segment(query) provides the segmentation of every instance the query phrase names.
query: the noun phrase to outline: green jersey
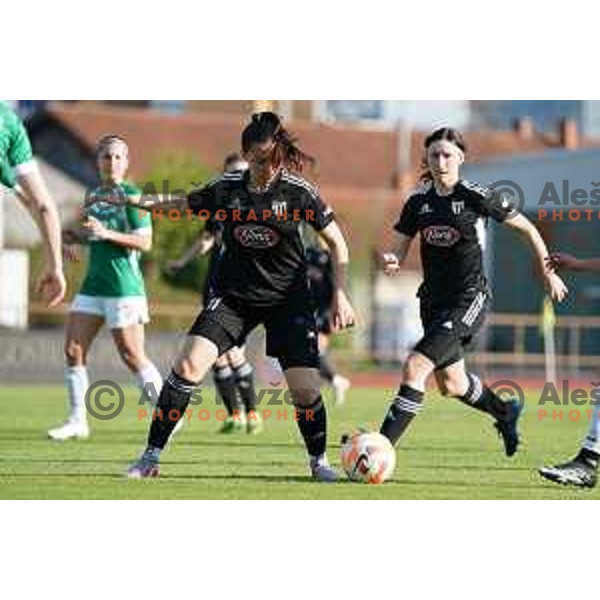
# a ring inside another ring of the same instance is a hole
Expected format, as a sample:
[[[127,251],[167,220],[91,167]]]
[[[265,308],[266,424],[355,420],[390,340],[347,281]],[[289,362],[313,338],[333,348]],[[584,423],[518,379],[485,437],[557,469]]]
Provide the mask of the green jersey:
[[[34,165],[31,145],[23,123],[14,111],[5,102],[0,102],[0,184],[10,188],[15,186],[17,176],[31,171]]]
[[[125,248],[108,241],[90,239],[87,272],[80,293],[84,295],[110,297],[145,296],[144,282],[139,263],[140,251]],[[152,223],[150,213],[132,206],[120,207],[116,210],[106,211],[93,205],[86,210],[87,215],[100,221],[108,229],[122,233],[147,234],[152,234]],[[142,193],[139,189],[129,183],[123,182],[120,186],[124,193],[130,195]]]

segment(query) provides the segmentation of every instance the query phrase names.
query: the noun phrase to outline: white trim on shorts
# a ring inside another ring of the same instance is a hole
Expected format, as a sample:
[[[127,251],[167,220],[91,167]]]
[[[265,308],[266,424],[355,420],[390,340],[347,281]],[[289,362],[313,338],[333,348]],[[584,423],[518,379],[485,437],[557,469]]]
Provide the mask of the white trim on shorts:
[[[136,324],[145,324],[150,321],[147,300],[145,296],[110,297],[96,296],[91,296],[83,294],[77,294],[69,310],[70,313],[79,313],[95,315],[104,318],[107,326],[112,329],[122,328]]]

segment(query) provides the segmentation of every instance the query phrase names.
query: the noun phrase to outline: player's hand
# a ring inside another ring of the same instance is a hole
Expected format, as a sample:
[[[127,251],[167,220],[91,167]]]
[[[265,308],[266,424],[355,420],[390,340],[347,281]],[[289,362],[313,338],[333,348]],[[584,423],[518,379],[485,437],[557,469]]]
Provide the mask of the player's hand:
[[[72,262],[79,262],[81,257],[80,258],[80,253],[77,245],[68,243],[64,243],[62,248],[64,261],[65,260]]]
[[[544,282],[545,288],[552,300],[558,302],[562,302],[568,293],[568,288],[562,279],[554,272],[550,272],[545,275],[545,280]]]
[[[98,220],[92,217],[88,217],[82,226],[89,234],[93,239],[101,240],[105,240],[109,239],[110,231]]]
[[[165,266],[165,271],[170,275],[174,275],[185,267],[185,263],[179,260],[175,259],[166,261]]]
[[[354,310],[344,291],[340,289],[334,293],[332,308],[333,326],[334,331],[340,331],[347,328],[353,327],[355,323],[355,315]]]
[[[66,282],[62,270],[58,270],[45,268],[38,279],[36,290],[43,298],[48,308],[56,306],[63,300],[66,292]]]
[[[383,253],[381,256],[383,267],[384,274],[390,276],[396,275],[400,272],[401,268],[400,262],[398,258],[395,254],[391,253]]]
[[[565,253],[554,253],[546,258],[546,266],[553,270],[563,269],[570,270],[578,270],[580,265],[580,261],[575,257],[569,254]]]

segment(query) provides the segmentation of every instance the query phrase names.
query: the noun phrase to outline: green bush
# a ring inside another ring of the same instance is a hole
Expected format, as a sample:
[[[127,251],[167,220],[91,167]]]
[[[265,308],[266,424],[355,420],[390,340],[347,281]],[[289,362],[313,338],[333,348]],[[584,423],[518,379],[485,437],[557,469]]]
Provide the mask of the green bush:
[[[167,274],[164,266],[168,260],[179,258],[203,230],[204,224],[194,218],[190,219],[186,213],[178,220],[170,219],[165,209],[162,218],[155,216],[153,222],[154,233],[152,250],[143,256],[142,266],[144,270],[149,291],[156,287],[162,288],[161,283],[176,289],[192,291],[198,293],[202,290],[208,269],[209,258],[199,258],[194,260],[184,269],[174,275]],[[171,152],[159,156],[150,170],[143,179],[142,186],[146,192],[154,190],[158,193],[162,193],[166,190],[170,193],[180,195],[184,192],[188,192],[201,182],[206,183],[215,173],[203,165],[195,157],[188,154]]]

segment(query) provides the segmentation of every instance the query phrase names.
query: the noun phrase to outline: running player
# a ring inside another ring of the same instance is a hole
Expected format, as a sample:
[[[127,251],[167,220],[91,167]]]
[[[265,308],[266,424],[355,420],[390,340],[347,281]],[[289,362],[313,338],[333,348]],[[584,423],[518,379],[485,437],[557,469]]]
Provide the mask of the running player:
[[[254,385],[254,371],[247,359],[243,345],[234,347],[218,358],[212,369],[216,389],[224,404],[228,415],[220,429],[221,433],[232,433],[245,429],[250,434],[258,434],[262,429],[262,420],[260,414],[256,412],[256,393]],[[216,280],[216,271],[222,247],[222,229],[217,219],[210,219],[199,236],[180,259],[169,261],[166,266],[171,273],[182,269],[197,256],[205,256],[210,253],[210,264],[203,294],[203,302],[205,306],[209,303],[211,296],[215,295],[214,284]],[[224,173],[245,172],[249,166],[238,153],[232,153],[225,158],[223,169]],[[243,405],[239,402],[240,397]]]
[[[298,418],[298,425],[309,455],[309,466],[313,479],[320,481],[334,481],[338,476],[328,463],[326,455],[326,412],[320,391],[317,331],[309,296],[304,249],[299,232],[300,221],[304,220],[323,236],[331,249],[335,265],[336,279],[332,310],[334,328],[341,329],[353,325],[354,315],[345,290],[348,255],[347,246],[330,208],[325,205],[315,188],[298,174],[310,158],[298,148],[295,141],[275,113],[263,112],[254,115],[242,134],[242,149],[249,166],[247,173],[225,174],[202,189],[194,191],[188,197],[189,208],[201,218],[213,215],[223,223],[224,248],[217,272],[216,288],[219,292],[202,311],[190,330],[187,340],[163,388],[159,401],[160,414],[151,425],[146,449],[127,473],[132,478],[157,477],[159,458],[177,421],[186,410],[192,393],[219,356],[242,341],[259,324],[265,324],[268,355],[278,358],[287,381]],[[152,207],[144,201],[141,205]]]
[[[576,457],[565,463],[541,468],[539,472],[542,477],[557,483],[584,488],[594,488],[597,482],[597,472],[600,459],[600,411],[595,407],[588,432]],[[578,259],[566,253],[557,253],[551,255],[548,262],[551,268],[577,271],[600,272],[600,258],[584,259]]]
[[[316,312],[316,320],[319,338],[319,370],[321,377],[333,388],[336,406],[340,406],[345,403],[346,394],[351,384],[349,380],[336,372],[329,361],[328,350],[333,329],[331,321],[331,308],[334,285],[334,278],[333,265],[330,253],[318,243],[307,248],[306,253],[308,268],[307,272],[311,294]]]
[[[422,407],[427,377],[433,372],[442,395],[457,398],[469,406],[489,414],[495,419],[495,426],[503,440],[507,457],[516,453],[519,442],[517,424],[520,411],[517,400],[505,403],[474,374],[466,371],[463,355],[465,348],[481,328],[491,298],[483,267],[483,245],[484,223],[489,217],[519,232],[531,246],[543,282],[552,299],[561,302],[568,290],[558,275],[546,265],[547,248],[538,231],[524,215],[514,212],[506,200],[477,185],[460,179],[459,172],[465,156],[465,145],[459,132],[450,128],[442,128],[435,131],[425,139],[426,170],[421,187],[409,197],[395,226],[399,237],[396,251],[383,257],[385,274],[392,275],[398,273],[406,257],[412,240],[419,233],[424,279],[419,291],[424,335],[405,362],[401,386],[388,411],[380,431],[395,445]]]
[[[42,236],[44,252],[44,265],[37,283],[37,289],[49,307],[57,306],[63,299],[67,289],[62,267],[61,239],[60,222],[56,207],[49,193],[33,158],[31,146],[27,133],[22,122],[6,103],[0,101],[0,184],[14,190],[18,199],[30,213],[37,225]]]
[[[86,438],[89,434],[85,397],[88,386],[87,357],[91,345],[104,323],[109,327],[120,356],[149,398],[157,399],[162,387],[162,379],[155,365],[147,358],[144,348],[144,326],[149,320],[144,282],[139,263],[140,252],[150,250],[152,243],[151,215],[132,207],[110,207],[110,211],[98,203],[92,203],[85,210],[83,232],[67,231],[65,237],[67,242],[89,243],[89,255],[86,275],[80,291],[75,297],[67,319],[65,347],[65,379],[68,395],[69,416],[65,424],[47,432],[51,439],[60,441],[72,438]],[[100,139],[96,147],[97,164],[101,181],[100,190],[118,188],[122,194],[139,193],[138,189],[125,179],[129,164],[127,143],[118,135],[107,135]]]

